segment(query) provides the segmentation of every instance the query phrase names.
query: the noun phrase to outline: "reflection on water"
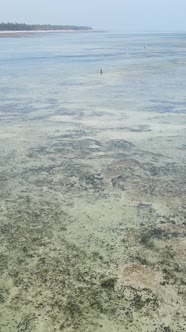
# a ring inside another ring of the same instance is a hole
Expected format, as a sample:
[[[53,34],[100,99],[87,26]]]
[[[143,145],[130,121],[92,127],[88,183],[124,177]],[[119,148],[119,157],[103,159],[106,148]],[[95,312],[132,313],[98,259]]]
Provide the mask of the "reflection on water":
[[[3,332],[26,331],[42,332],[49,331],[93,331],[131,331],[182,331],[186,330],[184,297],[185,287],[185,257],[186,250],[185,209],[185,83],[186,69],[185,65],[186,41],[184,34],[133,35],[100,33],[73,34],[55,33],[19,38],[0,38],[0,68],[1,72],[0,89],[1,106],[0,111],[0,256],[0,328]]]

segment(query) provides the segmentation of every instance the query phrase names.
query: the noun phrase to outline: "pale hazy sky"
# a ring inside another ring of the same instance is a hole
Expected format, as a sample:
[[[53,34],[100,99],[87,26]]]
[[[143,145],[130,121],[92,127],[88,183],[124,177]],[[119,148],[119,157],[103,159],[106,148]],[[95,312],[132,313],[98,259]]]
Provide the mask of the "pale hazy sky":
[[[186,31],[186,0],[0,0],[0,21],[5,22],[11,21],[12,22],[39,23],[85,25],[89,25],[96,29],[105,29],[131,31],[156,30],[165,31]]]

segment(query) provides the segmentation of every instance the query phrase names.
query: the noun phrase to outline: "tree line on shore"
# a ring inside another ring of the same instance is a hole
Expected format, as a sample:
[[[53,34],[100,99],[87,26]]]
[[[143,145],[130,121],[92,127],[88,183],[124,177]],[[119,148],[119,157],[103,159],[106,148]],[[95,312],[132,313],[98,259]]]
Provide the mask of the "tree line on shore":
[[[9,23],[0,23],[0,31],[31,31],[50,30],[88,30],[88,31],[93,29],[91,27],[83,26],[65,25],[57,25],[43,24],[45,25],[37,24],[33,24],[33,25],[22,23],[13,23],[7,22]]]

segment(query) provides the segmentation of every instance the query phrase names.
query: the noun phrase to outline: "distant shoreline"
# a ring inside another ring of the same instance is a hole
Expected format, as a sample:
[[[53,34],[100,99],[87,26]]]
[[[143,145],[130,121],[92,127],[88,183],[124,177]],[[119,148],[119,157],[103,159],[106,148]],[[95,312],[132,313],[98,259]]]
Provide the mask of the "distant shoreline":
[[[78,30],[74,29],[70,30],[69,29],[67,30],[31,30],[19,31],[21,30],[13,31],[7,31],[9,30],[0,31],[0,38],[17,37],[26,36],[35,34],[39,34],[56,33],[91,33],[98,32],[100,31],[90,30]]]

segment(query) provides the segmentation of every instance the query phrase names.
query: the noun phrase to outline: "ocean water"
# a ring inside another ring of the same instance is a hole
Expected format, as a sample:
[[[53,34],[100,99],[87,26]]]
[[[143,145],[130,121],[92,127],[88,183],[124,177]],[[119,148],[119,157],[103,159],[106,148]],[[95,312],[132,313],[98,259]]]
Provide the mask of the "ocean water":
[[[105,105],[109,107],[115,105],[122,108],[125,103],[129,102],[132,108],[136,110],[143,108],[159,108],[161,112],[173,102],[174,108],[177,103],[185,105],[185,67],[186,38],[185,34],[133,35],[101,33],[83,34],[53,34],[39,35],[22,38],[1,39],[0,65],[1,69],[1,100],[14,98],[26,98],[32,98],[32,103],[37,103],[38,98],[43,101],[49,95],[64,106],[70,103],[74,107],[93,107],[97,105]],[[105,75],[100,78],[99,73],[101,67]]]
[[[91,32],[87,33],[37,33],[0,39],[0,260],[0,331],[5,332],[51,332],[56,331],[75,332],[134,332],[185,331],[185,289],[186,243],[185,214],[186,184],[185,163],[186,131],[186,34],[125,34]]]

